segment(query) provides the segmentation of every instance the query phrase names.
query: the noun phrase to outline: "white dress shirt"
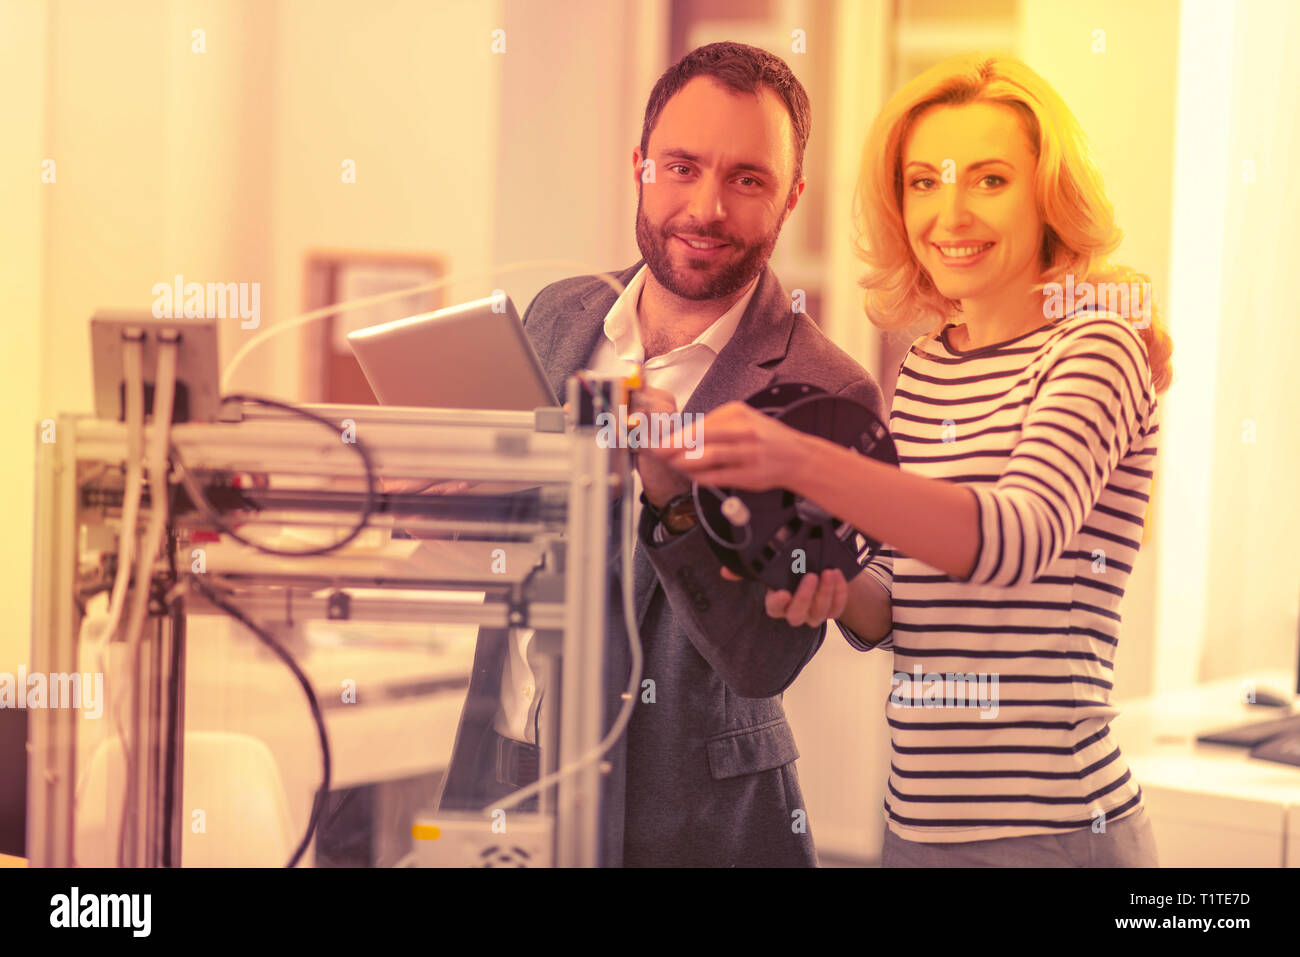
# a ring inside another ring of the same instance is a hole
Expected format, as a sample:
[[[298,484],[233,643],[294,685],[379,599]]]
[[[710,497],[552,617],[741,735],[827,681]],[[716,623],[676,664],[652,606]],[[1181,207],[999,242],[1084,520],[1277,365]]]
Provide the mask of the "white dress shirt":
[[[587,368],[600,375],[616,375],[627,371],[629,361],[643,364],[642,377],[645,385],[671,393],[680,412],[719,354],[733,336],[756,290],[756,278],[734,305],[691,342],[647,361],[640,331],[639,306],[649,267],[643,266],[629,282],[604,319],[604,332],[588,361]],[[528,658],[534,632],[530,629],[512,629],[501,686],[501,704],[493,728],[505,737],[536,744],[536,720],[542,692],[537,686],[535,662]],[[634,542],[641,511],[640,498],[642,487],[639,474],[634,469],[632,497]]]

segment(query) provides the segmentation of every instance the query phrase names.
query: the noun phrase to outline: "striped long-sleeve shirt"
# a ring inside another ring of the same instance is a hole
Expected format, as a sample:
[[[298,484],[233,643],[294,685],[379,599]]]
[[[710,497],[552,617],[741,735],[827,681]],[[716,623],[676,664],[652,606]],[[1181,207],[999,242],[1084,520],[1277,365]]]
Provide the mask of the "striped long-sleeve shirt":
[[[1118,711],[1110,704],[1121,601],[1142,537],[1157,447],[1157,405],[1144,341],[1127,321],[1101,313],[1072,315],[1006,342],[972,350],[953,349],[946,328],[938,339],[918,339],[902,363],[889,423],[903,469],[970,487],[978,504],[980,542],[973,573],[962,581],[888,547],[866,568],[892,595],[893,630],[874,647],[893,647],[895,673],[885,710],[892,737],[892,761],[885,802],[887,824],[899,836],[920,842],[954,842],[1053,833],[1111,823],[1139,808],[1142,794],[1107,727]],[[851,644],[868,646],[841,624]]]

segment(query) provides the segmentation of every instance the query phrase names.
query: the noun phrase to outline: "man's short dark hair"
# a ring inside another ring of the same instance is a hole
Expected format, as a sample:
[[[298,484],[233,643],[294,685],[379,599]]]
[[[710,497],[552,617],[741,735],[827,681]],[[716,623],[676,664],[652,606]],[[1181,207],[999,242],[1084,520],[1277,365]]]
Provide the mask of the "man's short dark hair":
[[[768,87],[782,99],[790,115],[794,134],[795,156],[794,185],[801,179],[803,159],[811,127],[811,105],[805,89],[786,63],[780,58],[756,47],[734,42],[718,42],[699,47],[689,52],[660,77],[650,95],[645,112],[640,146],[643,159],[646,155],[650,136],[667,102],[692,79],[698,76],[710,76],[735,92],[757,94],[762,86]]]

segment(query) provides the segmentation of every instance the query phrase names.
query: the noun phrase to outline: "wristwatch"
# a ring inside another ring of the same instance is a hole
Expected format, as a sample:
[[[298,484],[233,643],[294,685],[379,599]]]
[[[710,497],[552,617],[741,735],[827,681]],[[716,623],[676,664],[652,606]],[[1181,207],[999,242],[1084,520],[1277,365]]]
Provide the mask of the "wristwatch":
[[[661,524],[671,533],[675,535],[683,534],[696,526],[698,522],[693,496],[689,493],[682,493],[669,500],[659,514]]]

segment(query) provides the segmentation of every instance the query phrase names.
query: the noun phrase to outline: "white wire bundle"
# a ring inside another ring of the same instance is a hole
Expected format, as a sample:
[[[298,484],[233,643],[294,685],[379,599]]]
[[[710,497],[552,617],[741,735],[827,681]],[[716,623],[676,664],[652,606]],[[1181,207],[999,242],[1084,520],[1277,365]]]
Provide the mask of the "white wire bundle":
[[[127,427],[127,471],[122,508],[118,550],[118,564],[111,596],[107,622],[98,637],[98,659],[100,672],[104,673],[105,651],[120,625],[134,559],[138,516],[142,495],[144,418],[143,341],[143,335],[138,339],[124,341],[125,416]]]
[[[174,335],[167,340],[160,337],[155,381],[152,428],[146,460],[151,494],[150,518],[138,554],[134,588],[125,637],[125,662],[131,684],[133,700],[140,690],[137,683],[139,644],[148,607],[154,560],[162,544],[168,517],[168,459],[178,356],[178,338]],[[137,749],[129,744],[119,710],[114,710],[114,721],[125,753],[126,775],[119,838],[119,866],[123,866],[127,815],[139,771]]]
[[[178,341],[173,339],[160,341],[155,383],[152,426],[147,463],[151,499],[150,518],[138,556],[132,605],[126,635],[126,642],[133,656],[138,645],[148,606],[153,563],[161,546],[168,519],[168,496],[167,473],[178,355]]]
[[[124,409],[127,432],[126,472],[118,542],[118,562],[106,620],[98,631],[90,633],[93,646],[86,650],[94,654],[98,673],[107,676],[107,650],[121,624],[135,553],[137,528],[143,481],[144,405],[144,382],[143,367],[144,333],[135,338],[125,338],[123,343]],[[78,784],[74,805],[79,805],[89,780],[87,773]],[[118,733],[121,738],[121,723],[112,700],[113,692],[111,682],[109,711],[113,712]]]

